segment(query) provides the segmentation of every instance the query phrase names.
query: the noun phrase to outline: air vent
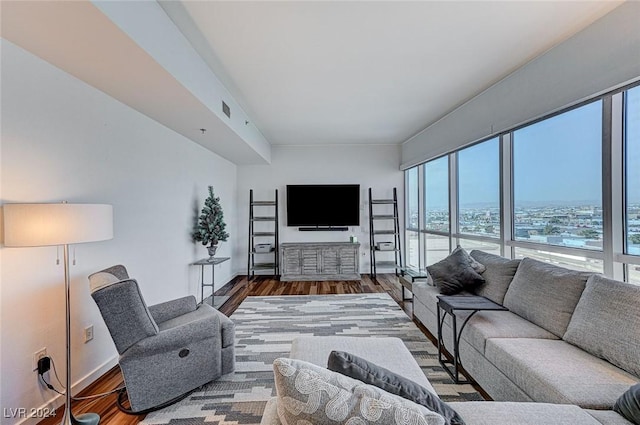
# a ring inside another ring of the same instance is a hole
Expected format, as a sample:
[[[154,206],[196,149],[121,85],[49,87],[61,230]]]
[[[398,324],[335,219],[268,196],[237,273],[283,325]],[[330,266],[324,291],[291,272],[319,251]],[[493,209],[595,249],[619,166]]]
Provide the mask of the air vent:
[[[230,108],[223,100],[222,103],[222,109],[225,115],[230,118],[231,115]]]

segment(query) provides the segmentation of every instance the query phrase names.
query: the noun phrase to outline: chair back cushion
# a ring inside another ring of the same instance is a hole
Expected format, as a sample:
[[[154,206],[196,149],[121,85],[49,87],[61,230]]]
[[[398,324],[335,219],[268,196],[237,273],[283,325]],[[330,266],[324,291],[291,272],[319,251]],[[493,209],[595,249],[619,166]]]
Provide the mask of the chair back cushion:
[[[594,273],[579,272],[539,261],[527,257],[522,260],[505,295],[504,305],[516,314],[562,338],[571,319],[572,315],[585,287],[586,281]]]
[[[148,309],[140,292],[137,282],[133,279],[116,280],[117,276],[105,270],[89,276],[91,286],[92,296],[95,301],[108,328],[118,351],[121,354],[134,344],[143,339],[157,334],[159,330]]]
[[[483,296],[499,304],[503,303],[505,295],[511,283],[520,263],[519,259],[512,260],[496,255],[477,250],[470,251],[470,256],[480,263],[487,267],[481,276],[485,279],[485,283],[477,287],[474,292],[478,295]]]
[[[609,279],[601,275],[593,275],[587,282],[586,287],[572,317],[563,339],[568,342],[596,356],[606,360],[634,375],[640,377],[640,286]]]

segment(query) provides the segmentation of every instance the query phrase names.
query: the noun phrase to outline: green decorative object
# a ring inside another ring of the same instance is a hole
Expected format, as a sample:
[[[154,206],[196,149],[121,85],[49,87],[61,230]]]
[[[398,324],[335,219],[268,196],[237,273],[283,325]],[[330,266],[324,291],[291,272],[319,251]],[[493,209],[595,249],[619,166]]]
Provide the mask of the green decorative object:
[[[209,197],[206,199],[197,224],[192,235],[195,242],[200,242],[205,246],[209,245],[208,250],[212,259],[219,241],[227,241],[229,234],[225,231],[226,225],[224,221],[223,211],[219,202],[221,198],[214,196],[213,187],[209,185]]]

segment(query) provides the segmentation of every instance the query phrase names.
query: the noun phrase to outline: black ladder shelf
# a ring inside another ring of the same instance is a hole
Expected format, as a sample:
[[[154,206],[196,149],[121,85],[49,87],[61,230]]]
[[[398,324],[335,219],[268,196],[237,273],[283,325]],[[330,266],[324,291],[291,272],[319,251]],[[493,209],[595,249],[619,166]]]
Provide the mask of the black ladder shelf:
[[[376,279],[377,269],[394,269],[397,276],[402,269],[402,260],[397,193],[397,189],[393,188],[393,199],[373,199],[372,194],[372,189],[369,187],[370,256],[371,272],[372,278]],[[378,255],[390,254],[390,251],[394,253],[393,261],[387,260],[378,260]],[[377,242],[390,242],[392,245],[387,249],[379,249]],[[382,227],[382,224],[385,222],[393,221],[393,230],[389,229],[389,226]],[[392,213],[388,212],[390,206],[394,207]],[[389,241],[389,236],[393,236],[393,241]],[[380,227],[375,225],[380,223]],[[376,237],[380,237],[381,241]]]
[[[273,271],[274,278],[279,276],[279,251],[278,210],[278,189],[275,190],[275,196],[273,201],[255,201],[253,197],[253,189],[250,190],[249,211],[249,229],[248,256],[247,277],[250,281],[255,275],[255,271]],[[269,251],[256,251],[256,243],[272,243]],[[257,261],[255,257],[263,258],[268,256],[272,256],[273,262],[267,261]],[[264,211],[272,211],[267,215],[256,215],[254,208],[257,208],[260,214],[264,214]],[[273,223],[273,227],[270,226],[266,223]]]

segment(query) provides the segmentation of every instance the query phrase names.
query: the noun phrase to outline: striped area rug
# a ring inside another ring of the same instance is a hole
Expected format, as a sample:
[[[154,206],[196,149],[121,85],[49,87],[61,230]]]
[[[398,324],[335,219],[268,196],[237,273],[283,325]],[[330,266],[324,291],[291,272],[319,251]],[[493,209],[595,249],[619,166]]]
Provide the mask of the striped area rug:
[[[178,425],[215,424],[259,424],[267,400],[275,395],[272,367],[273,360],[279,357],[288,357],[292,340],[299,336],[326,336],[335,335],[365,337],[373,336],[396,337],[402,339],[442,399],[449,401],[483,400],[482,396],[470,385],[454,385],[437,361],[437,349],[417,327],[387,293],[337,295],[248,297],[230,317],[236,324],[236,372],[204,386],[173,406],[148,414],[142,424],[169,424]]]

